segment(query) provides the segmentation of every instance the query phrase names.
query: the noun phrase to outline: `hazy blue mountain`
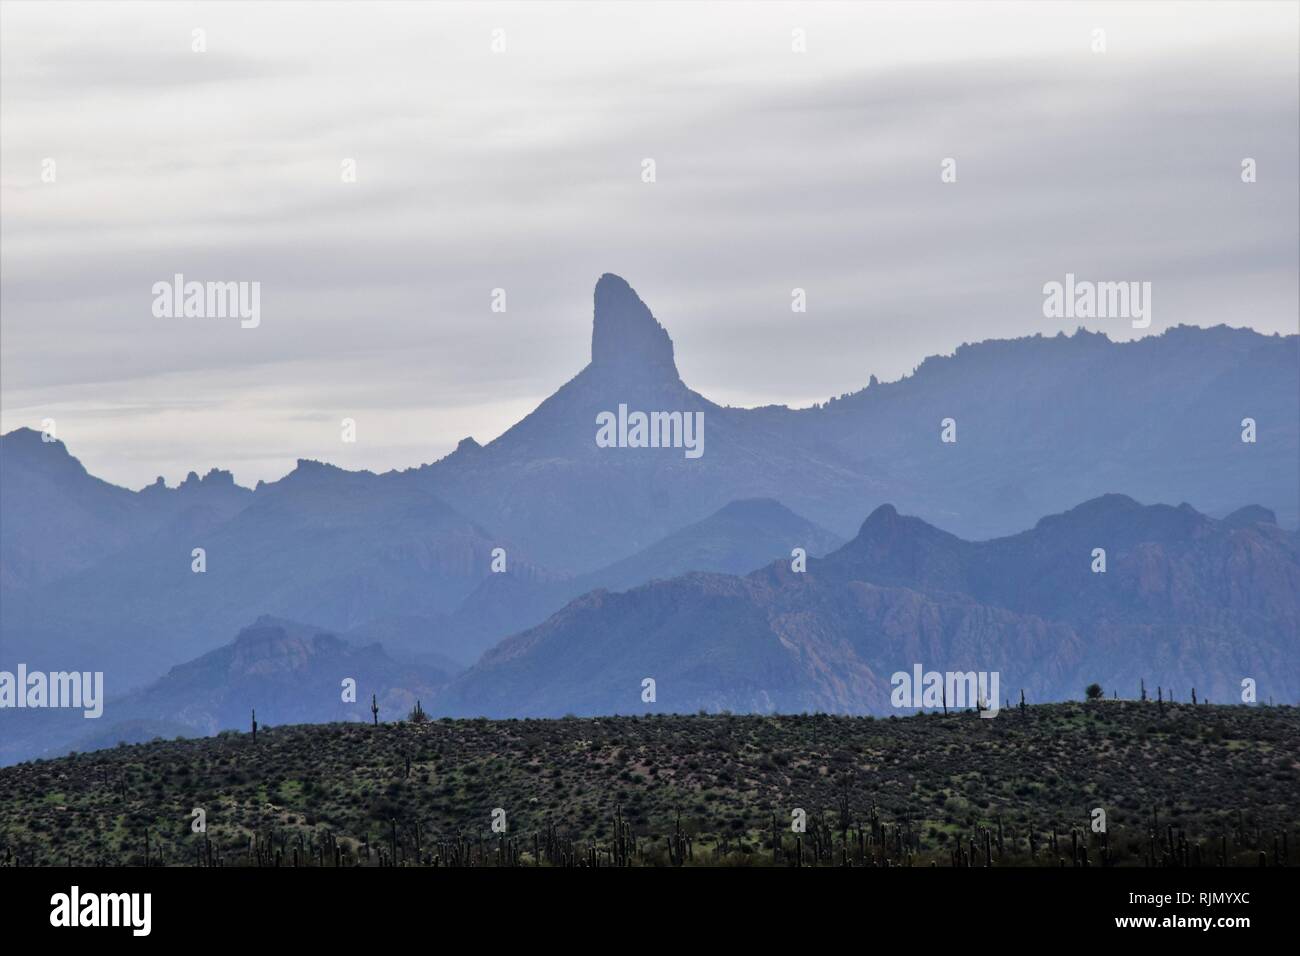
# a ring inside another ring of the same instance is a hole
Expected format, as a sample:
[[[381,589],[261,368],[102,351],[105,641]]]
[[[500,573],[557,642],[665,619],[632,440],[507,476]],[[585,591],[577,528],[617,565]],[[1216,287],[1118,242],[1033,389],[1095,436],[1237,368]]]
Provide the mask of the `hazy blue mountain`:
[[[634,555],[587,574],[558,579],[542,577],[529,569],[489,575],[467,598],[444,625],[449,652],[459,652],[461,659],[473,660],[499,640],[542,621],[577,596],[596,589],[623,590],[658,579],[672,578],[691,571],[743,574],[756,569],[800,546],[810,556],[821,556],[843,543],[838,537],[799,516],[772,499],[750,499],[730,503],[708,517],[671,534]]]
[[[1294,528],[1300,518],[1300,425],[1295,396],[1300,393],[1300,336],[1263,336],[1249,329],[1180,327],[1122,344],[1091,332],[964,345],[951,356],[926,359],[909,379],[871,387],[815,410],[796,413],[811,421],[808,429],[864,468],[887,467],[893,504],[972,539],[1006,534],[1075,503],[1118,490],[1144,501],[1189,502],[1205,514],[1222,515],[1253,502],[1273,510],[1285,526]],[[936,440],[938,420],[951,416],[958,422],[958,443],[945,446]],[[1258,442],[1242,443],[1242,419],[1257,421]]]
[[[446,617],[422,617],[411,615],[388,614],[373,619],[341,635],[352,644],[382,644],[389,653],[399,655],[402,660],[416,660],[426,666],[452,674],[462,672],[473,660],[453,656],[436,649],[444,643],[441,638],[446,628]]]
[[[577,580],[584,592],[596,589],[623,590],[657,579],[671,578],[692,571],[708,571],[739,575],[752,571],[778,557],[788,557],[793,548],[800,547],[810,556],[821,556],[843,545],[842,539],[804,519],[773,498],[734,501],[702,521],[675,532],[639,553]]]
[[[1135,697],[1142,679],[1154,697],[1158,685],[1184,701],[1195,687],[1201,700],[1240,701],[1243,678],[1254,679],[1262,699],[1292,702],[1300,695],[1300,566],[1296,536],[1266,522],[1215,521],[1189,507],[1143,506],[1126,497],[1112,494],[1042,520],[1030,532],[982,542],[965,541],[886,505],[875,510],[848,544],[796,574],[784,560],[744,577],[693,574],[615,594],[599,590],[574,601],[541,625],[502,642],[440,695],[436,709],[453,715],[538,716],[708,709],[887,713],[891,674],[921,665],[928,671],[998,671],[1003,695],[1016,700],[1022,687],[1033,701],[1078,697],[1091,681]],[[657,702],[641,703],[642,679],[656,680]],[[1093,548],[1106,549],[1106,573],[1093,573]]]
[[[170,528],[186,528],[196,533],[220,523],[239,511],[252,498],[252,491],[235,485],[231,473],[214,470],[202,479],[193,473],[178,488],[167,488],[161,480],[140,492],[133,492],[89,475],[61,441],[44,441],[40,432],[20,427],[0,438],[0,591],[39,585],[101,562],[106,557]]]
[[[13,731],[0,749],[3,762],[75,750],[86,750],[160,736],[203,736],[227,729],[248,730],[254,709],[260,725],[358,720],[371,721],[371,694],[376,696],[382,720],[404,718],[418,699],[427,704],[459,668],[427,660],[390,656],[380,644],[358,645],[311,625],[264,616],[240,631],[234,641],[168,671],[161,679],[137,691],[107,699],[101,718],[87,721],[78,713],[45,710],[14,712]],[[355,702],[344,702],[342,682],[348,677],[356,682]]]
[[[314,462],[300,461],[296,469],[278,482],[260,486],[247,505],[224,522],[205,528],[166,526],[89,567],[40,586],[8,594],[0,613],[5,632],[0,663],[24,660],[31,668],[104,670],[114,693],[142,684],[167,669],[222,643],[252,616],[270,614],[291,619],[308,619],[339,633],[393,613],[424,617],[449,613],[489,573],[491,550],[511,542],[493,537],[428,492],[365,472],[347,472]],[[194,574],[191,555],[196,546],[205,549],[207,571]]]

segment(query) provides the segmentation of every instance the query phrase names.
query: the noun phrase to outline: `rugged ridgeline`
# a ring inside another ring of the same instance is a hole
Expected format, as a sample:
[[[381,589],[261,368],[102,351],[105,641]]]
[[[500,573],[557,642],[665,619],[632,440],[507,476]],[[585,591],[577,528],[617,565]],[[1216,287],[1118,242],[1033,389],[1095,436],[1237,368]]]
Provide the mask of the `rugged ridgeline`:
[[[123,691],[221,644],[261,614],[312,622],[337,633],[393,614],[426,620],[451,611],[486,575],[492,549],[502,543],[432,495],[368,473],[351,473],[305,460],[285,479],[259,487],[233,515],[219,517],[197,507],[180,509],[171,523],[143,534],[89,566],[77,568],[42,584],[6,590],[1,613],[4,663],[25,659],[31,667],[105,670],[110,688]],[[9,531],[8,512],[22,507],[6,489],[4,496],[6,547],[29,550],[46,548],[50,541],[21,541]],[[6,451],[5,477],[32,464]],[[191,553],[196,546],[206,550],[206,572],[193,573]],[[54,515],[66,513],[63,501],[46,505]],[[148,509],[148,503],[134,502],[134,510]],[[124,526],[136,527],[129,515]]]
[[[409,476],[486,525],[512,534],[534,559],[551,566],[583,570],[615,559],[739,498],[771,497],[839,535],[850,536],[865,512],[886,501],[965,537],[982,537],[1017,532],[1042,516],[1113,491],[1145,501],[1190,502],[1207,514],[1225,514],[1251,502],[1269,507],[1288,528],[1300,521],[1300,428],[1294,398],[1300,388],[1300,337],[1262,336],[1250,330],[1178,328],[1124,345],[1086,332],[961,346],[953,356],[929,358],[899,383],[878,384],[811,410],[720,408],[686,386],[677,374],[671,342],[645,305],[622,279],[606,274],[597,286],[591,363],[522,421],[486,447],[470,444]],[[695,461],[671,451],[599,449],[593,441],[595,417],[622,404],[641,410],[703,411],[707,451]],[[1239,440],[1245,416],[1268,428],[1254,445]],[[940,443],[940,422],[949,416],[957,420],[957,443]]]
[[[1297,337],[1266,337],[1248,330],[1181,328],[1123,345],[1094,334],[987,342],[924,361],[913,375],[806,410],[721,408],[682,383],[668,334],[624,280],[607,274],[597,283],[590,364],[509,431],[484,446],[468,439],[450,456],[417,470],[377,475],[305,460],[279,481],[240,489],[225,472],[133,492],[91,477],[63,445],[21,428],[0,441],[0,669],[22,661],[37,669],[105,670],[111,696],[144,684],[222,644],[261,614],[308,622],[331,633],[378,633],[386,647],[438,652],[468,664],[499,639],[540,622],[591,587],[624,588],[691,570],[736,573],[788,554],[792,536],[810,550],[852,536],[863,516],[885,501],[965,538],[1012,534],[1046,515],[1116,490],[1144,501],[1188,501],[1204,514],[1225,515],[1251,503],[1270,509],[1288,529],[1298,520]],[[596,416],[619,408],[704,414],[704,454],[690,459],[679,449],[597,448]],[[506,575],[491,574],[491,553],[500,546],[509,556]],[[940,443],[939,422],[956,418],[958,442]],[[1257,420],[1258,443],[1240,442],[1240,421]],[[207,572],[190,572],[194,547],[206,550]],[[728,508],[749,507],[738,521]]]
[[[744,577],[696,573],[618,593],[596,591],[573,602],[543,624],[502,642],[438,696],[436,708],[451,715],[504,717],[693,711],[891,713],[891,675],[914,670],[999,672],[1001,693],[1014,701],[1022,688],[1035,700],[1075,699],[1093,681],[1132,697],[1144,681],[1152,696],[1240,701],[1243,678],[1252,679],[1261,698],[1290,702],[1300,697],[1300,560],[1296,533],[1281,530],[1256,508],[1217,522],[1186,506],[1143,506],[1123,496],[1107,496],[1038,522],[1032,530],[1010,537],[970,543],[884,505],[871,514],[854,540],[798,573],[787,559]],[[656,701],[647,704],[641,697],[644,678],[655,680]],[[1096,547],[1106,550],[1106,571],[1094,572]]]
[[[1017,708],[989,721],[964,712],[884,720],[828,716],[662,716],[530,721],[440,721],[276,727],[191,741],[159,741],[0,769],[0,865],[403,866],[668,866],[679,865],[878,866],[1274,866],[1300,863],[1300,833],[1294,797],[1300,760],[1300,712],[1293,708],[1102,701]],[[193,807],[206,809],[206,834],[191,832]],[[803,832],[795,831],[796,808],[805,813]],[[1101,809],[1106,832],[1094,831]]]

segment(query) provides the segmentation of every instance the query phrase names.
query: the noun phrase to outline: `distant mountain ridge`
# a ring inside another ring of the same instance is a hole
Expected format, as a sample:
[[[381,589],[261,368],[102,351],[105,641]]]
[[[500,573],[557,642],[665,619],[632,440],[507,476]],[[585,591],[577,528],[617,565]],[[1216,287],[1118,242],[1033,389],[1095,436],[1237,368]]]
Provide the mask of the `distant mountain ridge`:
[[[457,648],[474,649],[473,659],[501,639],[545,619],[572,599],[595,589],[624,590],[658,579],[667,579],[692,571],[745,574],[798,547],[814,557],[822,555],[843,544],[840,538],[805,520],[773,499],[750,499],[730,503],[711,516],[678,531],[630,557],[587,574],[566,578],[540,580],[534,575],[516,572],[489,575],[444,624],[449,639]]]
[[[155,528],[88,568],[76,570],[46,584],[7,593],[0,611],[4,639],[0,659],[25,657],[30,665],[56,668],[73,659],[79,669],[105,670],[115,689],[141,685],[167,668],[220,644],[258,614],[322,622],[322,626],[341,633],[394,611],[428,618],[450,613],[487,572],[493,548],[514,544],[492,536],[433,495],[415,488],[396,489],[391,479],[304,461],[288,476],[251,494],[249,503],[224,519],[198,512],[195,522],[174,521]],[[205,571],[195,574],[191,552],[198,546],[204,550]],[[527,562],[515,552],[517,566]]]
[[[125,547],[176,524],[188,524],[195,529],[210,527],[230,518],[251,501],[253,492],[234,483],[232,474],[214,469],[202,479],[192,472],[178,488],[167,488],[161,480],[137,493],[90,476],[80,461],[71,455],[62,441],[46,441],[40,432],[20,427],[0,438],[0,590],[36,586],[93,565]]]
[[[1149,692],[1239,702],[1247,677],[1262,695],[1293,702],[1300,692],[1300,538],[1266,523],[1211,519],[1188,507],[1148,506],[1112,494],[1040,521],[1032,530],[1002,539],[967,542],[886,505],[874,510],[853,540],[798,574],[784,560],[744,577],[696,573],[616,594],[598,591],[578,599],[537,627],[504,641],[442,692],[435,706],[455,716],[524,717],[708,710],[890,714],[890,675],[914,669],[999,672],[1003,695],[1014,700],[1022,688],[1036,701],[1076,698],[1094,680],[1131,698],[1145,679]],[[640,698],[644,678],[655,680],[657,700],[648,704]],[[1106,572],[1093,572],[1094,546],[1106,549]]]

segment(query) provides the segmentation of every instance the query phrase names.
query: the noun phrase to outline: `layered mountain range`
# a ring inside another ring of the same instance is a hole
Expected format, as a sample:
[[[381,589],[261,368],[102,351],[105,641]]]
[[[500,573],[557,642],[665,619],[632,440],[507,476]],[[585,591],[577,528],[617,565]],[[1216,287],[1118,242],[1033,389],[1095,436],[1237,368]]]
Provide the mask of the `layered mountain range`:
[[[133,492],[93,478],[63,444],[22,428],[0,437],[0,668],[104,670],[111,701],[152,687],[172,669],[221,648],[263,614],[360,647],[378,642],[414,675],[406,682],[448,713],[633,712],[643,677],[661,675],[661,708],[876,710],[900,648],[934,651],[920,662],[942,669],[948,639],[1016,656],[1025,689],[1046,696],[1077,694],[1079,678],[1117,681],[1149,666],[1148,683],[1165,680],[1223,697],[1240,671],[1274,666],[1295,640],[1294,535],[1300,512],[1300,337],[1263,336],[1248,329],[1182,327],[1124,344],[1094,333],[983,342],[925,360],[912,375],[806,409],[720,407],[681,382],[669,334],[625,281],[607,273],[596,285],[590,364],[516,425],[486,445],[467,438],[448,457],[416,469],[373,475],[302,459],[285,478],[245,489],[223,470]],[[692,459],[678,447],[600,447],[597,417],[621,408],[703,417],[703,455]],[[1106,574],[1087,572],[1091,548],[1110,548]],[[14,753],[40,752],[48,741],[34,730]],[[796,547],[812,556],[805,575],[788,569]],[[478,663],[442,691],[435,675]],[[940,441],[942,419],[956,420],[956,443]],[[1242,419],[1256,420],[1257,441],[1242,442]],[[1191,502],[1152,511],[1114,492],[1145,502]],[[204,549],[206,571],[191,571],[193,548]],[[505,549],[505,571],[493,572],[495,549]]]
[[[455,715],[546,716],[709,710],[783,712],[892,713],[891,675],[915,671],[997,672],[1003,693],[1016,700],[1023,689],[1035,701],[1078,698],[1090,682],[1135,698],[1145,682],[1151,693],[1240,703],[1246,678],[1256,694],[1291,702],[1300,695],[1300,537],[1277,527],[1271,515],[1252,508],[1218,522],[1184,506],[1144,506],[1124,496],[1109,495],[1046,519],[1019,535],[978,542],[965,541],[885,505],[873,511],[851,542],[800,572],[786,559],[745,576],[694,573],[617,593],[595,590],[541,624],[502,642],[437,698],[439,710]],[[655,701],[641,698],[646,677],[655,680]],[[1105,551],[1105,569],[1097,562],[1096,548]]]

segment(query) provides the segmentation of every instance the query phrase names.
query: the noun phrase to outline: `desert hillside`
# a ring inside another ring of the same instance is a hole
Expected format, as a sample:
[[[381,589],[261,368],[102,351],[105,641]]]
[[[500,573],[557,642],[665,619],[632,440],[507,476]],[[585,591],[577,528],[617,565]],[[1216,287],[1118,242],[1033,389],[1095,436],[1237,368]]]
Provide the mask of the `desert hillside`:
[[[1300,709],[1102,700],[1006,709],[990,720],[966,711],[884,719],[828,716],[656,716],[544,720],[402,721],[273,727],[194,740],[161,741],[0,768],[0,862],[9,865],[107,864],[216,866],[373,865],[833,865],[1273,865],[1297,860],[1300,825],[1294,802],[1300,758]],[[1105,812],[1106,834],[1091,829],[1098,807]],[[805,811],[805,831],[792,830],[796,809]],[[202,811],[207,833],[194,833],[195,809]]]

